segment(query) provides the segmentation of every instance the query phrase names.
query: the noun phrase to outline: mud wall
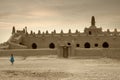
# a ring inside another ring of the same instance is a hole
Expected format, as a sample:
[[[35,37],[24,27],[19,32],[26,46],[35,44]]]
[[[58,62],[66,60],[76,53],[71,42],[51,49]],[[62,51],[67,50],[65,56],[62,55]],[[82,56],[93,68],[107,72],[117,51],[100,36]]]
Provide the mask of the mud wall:
[[[10,56],[10,54],[14,54],[14,56],[26,56],[24,57],[31,56],[37,56],[50,55],[57,55],[57,53],[56,49],[49,49],[43,48],[45,49],[21,49],[7,50],[0,50],[0,57],[5,56]]]
[[[96,56],[102,57],[115,58],[120,59],[120,48],[110,48],[102,49],[96,48],[97,49],[92,48],[94,49],[91,48],[89,49],[75,49],[75,56],[80,57],[85,56],[89,57]]]
[[[74,52],[74,55],[72,56],[69,55],[69,57],[89,57],[87,58],[91,57],[89,58],[96,57],[102,57],[113,58],[120,59],[120,48],[111,48],[105,49],[101,48],[103,49],[97,48],[98,49],[92,48],[88,49],[80,48],[76,48]],[[37,56],[52,55],[57,55],[58,52],[57,49],[54,49],[44,48],[42,49],[21,49],[7,50],[0,50],[0,57],[5,56],[10,56],[10,54],[14,54],[14,56],[26,56],[24,57],[31,56]]]

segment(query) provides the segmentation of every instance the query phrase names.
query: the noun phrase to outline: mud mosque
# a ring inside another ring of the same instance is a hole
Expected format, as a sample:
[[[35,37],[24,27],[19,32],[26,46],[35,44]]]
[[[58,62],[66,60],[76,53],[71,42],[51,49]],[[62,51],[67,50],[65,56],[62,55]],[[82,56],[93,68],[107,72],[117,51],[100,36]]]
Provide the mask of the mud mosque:
[[[79,51],[80,53],[82,49],[86,50],[90,49],[94,50],[95,49],[115,49],[120,48],[120,32],[117,31],[117,29],[113,29],[115,30],[111,32],[108,28],[107,31],[102,31],[102,30],[101,26],[100,28],[96,27],[95,23],[95,18],[93,15],[91,19],[91,23],[90,27],[86,28],[84,28],[84,32],[79,32],[77,29],[75,33],[72,33],[70,29],[69,29],[68,33],[64,33],[62,29],[60,33],[56,33],[56,30],[50,33],[48,31],[41,33],[40,29],[36,35],[36,33],[32,31],[29,34],[27,31],[27,27],[26,27],[22,30],[16,30],[14,26],[12,30],[12,35],[6,43],[2,48],[7,49],[47,49],[56,50],[56,51],[58,55],[62,55],[64,57],[68,57],[70,55],[75,55],[76,53],[76,49],[80,49]]]

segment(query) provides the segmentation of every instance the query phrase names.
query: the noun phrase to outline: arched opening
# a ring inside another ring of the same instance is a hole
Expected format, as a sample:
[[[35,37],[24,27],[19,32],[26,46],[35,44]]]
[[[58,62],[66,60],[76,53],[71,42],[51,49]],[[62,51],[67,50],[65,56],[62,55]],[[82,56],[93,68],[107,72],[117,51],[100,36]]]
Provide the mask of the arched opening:
[[[71,45],[71,43],[66,43],[69,45]]]
[[[96,43],[93,45],[96,47],[98,47],[98,44]]]
[[[90,43],[86,42],[84,46],[86,48],[90,48]]]
[[[21,42],[18,44],[23,45],[25,45]]]
[[[92,35],[92,33],[93,32],[89,31],[89,35]]]
[[[110,45],[106,42],[104,42],[102,46],[104,47],[102,48],[108,48],[109,46]]]
[[[76,47],[80,47],[80,44],[76,44]]]
[[[32,44],[32,49],[36,49],[37,48],[37,44],[35,43]]]
[[[54,49],[55,48],[55,44],[54,43],[50,43],[49,46],[49,48]]]

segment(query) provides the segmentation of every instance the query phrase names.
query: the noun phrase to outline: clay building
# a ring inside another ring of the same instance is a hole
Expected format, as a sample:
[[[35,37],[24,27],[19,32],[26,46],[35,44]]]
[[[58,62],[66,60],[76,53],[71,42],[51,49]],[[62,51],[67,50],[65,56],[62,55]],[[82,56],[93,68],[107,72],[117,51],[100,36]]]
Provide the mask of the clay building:
[[[41,33],[40,29],[38,32],[39,33],[36,33],[32,31],[29,34],[27,31],[27,27],[26,27],[22,30],[16,30],[14,26],[12,30],[12,35],[8,41],[7,41],[5,46],[6,46],[7,49],[44,49],[49,49],[56,50],[57,54],[60,56],[66,57],[70,56],[75,55],[78,50],[79,52],[82,49],[86,50],[91,49],[104,49],[109,48],[107,49],[116,48],[120,48],[120,32],[118,32],[116,28],[112,33],[108,28],[107,31],[102,31],[102,28],[100,27],[98,28],[95,24],[95,18],[93,15],[91,19],[91,23],[90,27],[86,28],[84,28],[84,32],[81,32],[77,30],[75,31],[77,32],[73,33],[72,34],[71,29],[69,29],[68,33],[64,33],[64,32],[62,29],[60,33],[57,33],[56,30],[50,33],[48,31]],[[75,50],[77,49],[77,51]]]

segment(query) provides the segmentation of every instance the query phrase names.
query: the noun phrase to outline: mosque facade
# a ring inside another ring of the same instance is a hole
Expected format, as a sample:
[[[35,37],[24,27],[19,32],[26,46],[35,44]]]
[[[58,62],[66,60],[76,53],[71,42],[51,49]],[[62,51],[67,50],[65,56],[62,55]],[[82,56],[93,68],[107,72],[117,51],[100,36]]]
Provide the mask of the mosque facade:
[[[27,27],[26,27],[22,30],[16,30],[14,26],[12,30],[12,35],[8,41],[4,44],[6,45],[1,48],[8,49],[44,49],[50,49],[54,50],[55,49],[57,50],[57,54],[60,55],[62,54],[63,57],[68,57],[70,55],[74,55],[75,53],[75,49],[105,49],[116,48],[120,48],[120,32],[115,29],[111,32],[108,28],[107,31],[103,31],[101,27],[100,28],[96,27],[95,22],[95,18],[96,17],[92,16],[91,21],[91,26],[87,28],[84,28],[84,32],[81,32],[77,30],[76,31],[75,33],[72,33],[70,29],[69,29],[68,33],[64,33],[62,29],[60,33],[56,33],[56,30],[50,33],[48,31],[41,33],[40,29],[36,35],[36,33],[32,31],[29,34],[27,31]]]

